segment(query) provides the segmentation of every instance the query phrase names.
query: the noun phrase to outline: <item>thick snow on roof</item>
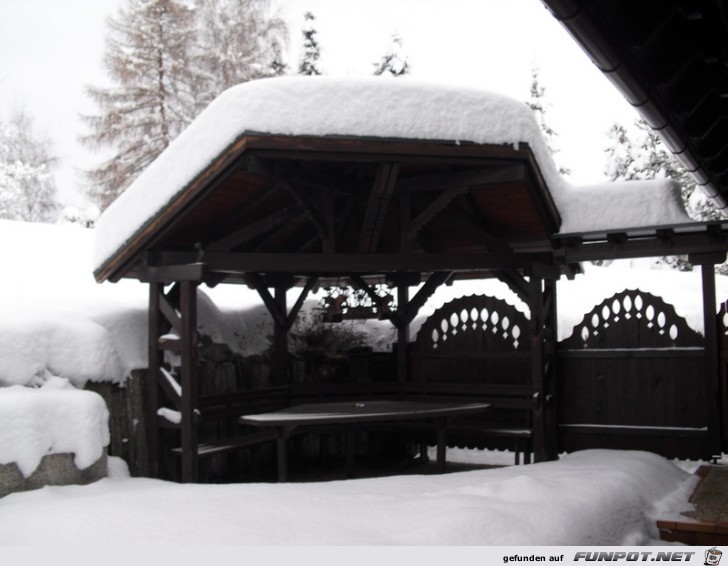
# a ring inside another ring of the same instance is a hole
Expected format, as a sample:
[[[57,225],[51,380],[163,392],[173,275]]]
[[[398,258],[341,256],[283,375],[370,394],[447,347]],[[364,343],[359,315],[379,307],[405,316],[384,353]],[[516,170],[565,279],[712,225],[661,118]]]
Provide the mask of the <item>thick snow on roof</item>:
[[[578,187],[566,186],[558,195],[556,201],[562,216],[561,234],[665,225],[692,222],[683,207],[680,185],[671,179],[660,179],[652,181],[629,181],[614,183],[605,183]]]
[[[682,208],[673,206],[674,187],[666,182],[642,183],[638,192],[627,186],[570,187],[559,175],[531,110],[522,102],[487,91],[421,82],[404,78],[383,78],[287,77],[247,82],[225,91],[175,140],[104,213],[99,220],[95,267],[99,268],[179,194],[227,148],[246,132],[292,135],[398,138],[417,140],[444,140],[485,144],[529,143],[569,232],[651,224],[666,224],[690,221]],[[625,225],[625,217],[633,224]]]

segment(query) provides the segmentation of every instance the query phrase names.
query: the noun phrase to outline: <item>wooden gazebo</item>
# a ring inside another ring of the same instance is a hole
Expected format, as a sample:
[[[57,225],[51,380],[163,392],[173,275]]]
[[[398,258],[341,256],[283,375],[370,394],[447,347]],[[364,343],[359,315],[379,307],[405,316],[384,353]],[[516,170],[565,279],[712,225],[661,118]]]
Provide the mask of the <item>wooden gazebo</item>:
[[[345,82],[298,78],[264,81],[237,87],[213,104],[104,215],[98,225],[99,249],[95,274],[98,282],[129,277],[150,282],[148,428],[152,475],[158,473],[158,426],[178,428],[181,433],[182,481],[197,480],[196,290],[199,285],[243,284],[256,289],[275,322],[271,383],[278,386],[287,385],[287,334],[309,292],[324,281],[342,279],[374,296],[373,284],[385,281],[397,289],[397,308],[390,318],[397,329],[396,380],[405,384],[410,378],[408,348],[410,324],[422,305],[439,286],[458,278],[500,278],[530,307],[530,321],[526,335],[529,379],[533,393],[533,450],[537,460],[555,457],[555,426],[549,412],[555,344],[555,280],[578,273],[578,263],[585,260],[689,253],[703,267],[706,331],[715,336],[713,264],[723,260],[728,246],[725,223],[701,224],[667,218],[662,226],[598,226],[590,231],[562,233],[558,184],[544,145],[523,104],[498,100],[495,109],[512,114],[514,137],[499,140],[500,131],[489,132],[484,114],[494,110],[492,97],[468,92],[464,99],[456,90],[377,81]],[[342,124],[330,123],[324,132],[313,116],[311,128],[266,126],[255,120],[287,103],[290,115],[306,113],[327,99],[326,115],[345,114]],[[179,383],[162,365],[166,349],[180,355]],[[179,412],[178,423],[159,417],[159,408],[170,405]],[[408,121],[442,124],[408,131]],[[299,300],[287,305],[287,291],[300,288]],[[711,370],[717,383],[717,354],[713,348]],[[214,145],[216,127],[225,131]],[[483,138],[468,134],[486,131]]]

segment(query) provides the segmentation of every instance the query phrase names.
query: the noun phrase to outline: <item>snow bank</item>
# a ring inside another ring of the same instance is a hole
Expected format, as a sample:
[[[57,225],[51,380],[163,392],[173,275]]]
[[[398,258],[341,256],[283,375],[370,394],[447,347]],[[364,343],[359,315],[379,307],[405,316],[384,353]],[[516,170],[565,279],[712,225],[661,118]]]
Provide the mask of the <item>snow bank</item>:
[[[19,266],[15,271],[8,270],[0,280],[0,385],[41,385],[50,375],[68,378],[77,388],[89,381],[106,381],[122,384],[133,369],[147,366],[147,321],[148,287],[128,279],[115,284],[97,284],[92,275],[94,231],[75,225],[51,225],[0,220],[0,247],[7,266]],[[198,298],[200,330],[219,342],[226,342],[235,351],[240,351],[246,327],[240,312],[259,301],[253,292],[237,288],[238,305],[236,309],[221,310],[202,292]]]
[[[37,533],[43,533],[41,544],[101,544],[230,545],[639,545],[657,538],[652,512],[677,490],[690,480],[690,476],[662,457],[647,453],[593,450],[570,455],[557,462],[439,475],[413,476],[297,484],[180,485],[155,480],[123,477],[122,473],[88,486],[70,486],[8,496],[0,507],[0,544],[38,544]]]
[[[95,463],[103,455],[103,448],[109,444],[108,411],[104,400],[97,393],[77,390],[65,379],[51,378],[40,389],[17,386],[0,388],[0,464],[16,463],[25,478],[31,475],[46,454],[73,453],[76,468],[83,469]]]
[[[571,187],[559,175],[532,111],[522,102],[487,91],[421,82],[405,78],[385,78],[287,77],[246,82],[224,92],[175,140],[103,214],[98,222],[98,235],[94,266],[98,269],[148,222],[178,195],[223,152],[246,132],[291,135],[367,137],[518,145],[525,142],[530,146],[569,231],[621,227],[624,219],[635,220],[630,226],[686,222],[690,220],[681,208],[660,204],[665,197],[672,202],[673,187],[663,182],[642,182],[638,191],[634,185]]]

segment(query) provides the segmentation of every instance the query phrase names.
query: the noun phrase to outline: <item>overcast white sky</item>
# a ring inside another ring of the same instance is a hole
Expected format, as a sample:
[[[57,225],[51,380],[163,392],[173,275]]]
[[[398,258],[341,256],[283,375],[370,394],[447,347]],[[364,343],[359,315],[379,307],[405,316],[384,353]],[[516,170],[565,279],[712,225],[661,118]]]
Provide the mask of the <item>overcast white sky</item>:
[[[615,120],[630,125],[637,115],[538,0],[278,0],[291,29],[289,63],[296,68],[304,11],[314,12],[322,54],[321,66],[328,75],[371,75],[372,65],[384,53],[395,31],[402,37],[414,78],[473,86],[527,100],[529,94],[531,67],[538,66],[549,106],[547,119],[557,132],[558,162],[572,170],[571,181],[577,185],[603,181],[605,133]],[[100,85],[106,80],[102,64],[107,17],[114,14],[126,0],[0,0],[0,117],[7,116],[13,107],[22,106],[36,117],[37,125],[52,136],[62,166],[58,180],[62,199],[68,204],[82,205],[75,170],[92,165],[100,159],[75,141],[83,131],[77,115],[94,111],[94,107],[84,94],[84,85]]]

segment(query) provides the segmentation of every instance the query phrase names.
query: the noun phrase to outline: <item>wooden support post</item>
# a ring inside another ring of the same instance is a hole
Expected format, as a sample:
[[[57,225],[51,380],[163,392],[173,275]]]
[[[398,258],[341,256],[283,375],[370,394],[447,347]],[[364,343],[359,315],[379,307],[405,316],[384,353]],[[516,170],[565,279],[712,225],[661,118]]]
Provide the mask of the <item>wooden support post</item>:
[[[559,447],[558,436],[558,400],[557,396],[558,386],[557,380],[558,372],[555,366],[557,360],[556,351],[556,346],[558,338],[557,286],[556,280],[545,280],[545,296],[544,307],[545,311],[544,328],[544,358],[543,363],[545,385],[544,383],[545,394],[544,405],[546,413],[545,421],[546,455],[548,460],[558,460]]]
[[[404,316],[398,317],[397,328],[397,381],[404,384],[408,379],[409,368],[408,359],[408,353],[410,333],[410,324],[407,318],[406,314],[409,307],[409,286],[407,281],[403,280],[397,284],[398,302],[398,306],[397,313],[404,313]]]
[[[543,297],[543,280],[531,274],[529,280],[531,323],[531,383],[537,397],[537,403],[532,415],[534,460],[538,462],[548,460],[548,455],[546,432],[545,405],[544,376],[544,342],[543,328],[544,324]]]
[[[160,295],[162,291],[162,283],[152,282],[149,286],[148,337],[147,403],[145,415],[146,421],[148,460],[148,473],[150,477],[159,477],[160,448],[158,420],[157,414],[159,407],[158,373],[163,357],[158,345],[158,339],[162,332],[163,315],[160,306]]]
[[[181,344],[181,384],[182,390],[181,413],[181,434],[182,438],[181,479],[182,483],[198,481],[198,464],[196,418],[195,412],[197,397],[196,347],[197,343],[197,282],[186,281],[181,283],[180,307],[182,327]]]
[[[286,296],[289,285],[277,283],[274,289],[274,301],[276,310],[281,313],[284,320],[282,325],[276,316],[274,319],[273,353],[271,367],[271,380],[273,385],[284,385],[287,383],[288,369],[288,345],[287,341],[288,329],[284,319],[287,312],[287,305]]]
[[[720,455],[721,451],[720,408],[719,358],[717,318],[716,311],[716,291],[714,265],[710,262],[701,264],[702,282],[704,329],[705,342],[707,399],[706,415],[708,427],[708,441],[714,455]]]

